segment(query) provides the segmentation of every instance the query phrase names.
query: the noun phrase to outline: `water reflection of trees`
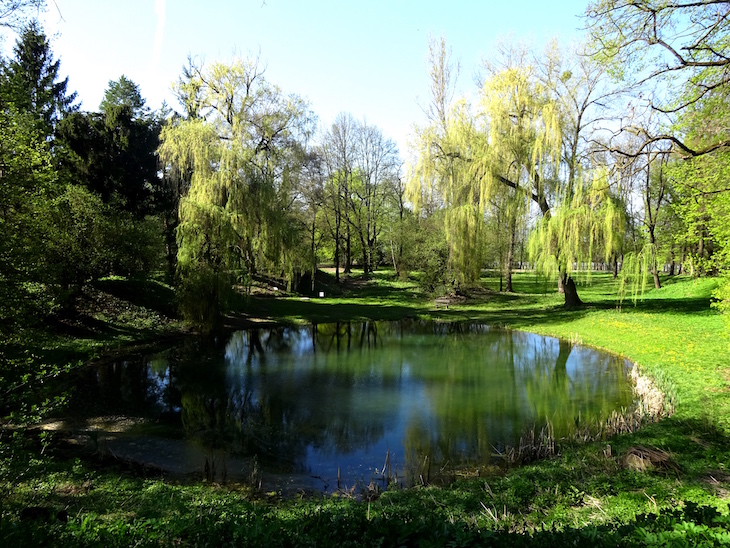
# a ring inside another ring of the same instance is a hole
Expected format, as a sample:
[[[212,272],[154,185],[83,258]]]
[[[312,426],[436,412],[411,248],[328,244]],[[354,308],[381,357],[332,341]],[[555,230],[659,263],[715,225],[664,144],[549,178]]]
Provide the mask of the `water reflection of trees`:
[[[455,366],[445,365],[441,378],[434,375],[433,381],[428,383],[428,395],[433,417],[430,424],[414,420],[409,426],[405,441],[408,470],[422,474],[426,455],[436,463],[483,463],[507,444],[516,444],[526,428],[552,423],[556,437],[568,436],[579,421],[591,423],[606,417],[613,409],[630,405],[633,397],[625,377],[626,372],[618,358],[575,347],[571,343],[520,332],[507,332],[502,336],[471,339],[460,338],[447,345],[447,352]]]
[[[227,350],[229,392],[239,404],[240,414],[245,418],[241,428],[247,451],[273,458],[279,463],[302,468],[309,446],[322,453],[331,455],[353,451],[382,438],[384,424],[374,416],[358,412],[362,391],[383,389],[377,372],[371,370],[366,375],[356,361],[338,359],[338,352],[373,347],[378,339],[376,325],[335,324],[299,329],[276,328],[235,333],[229,342]],[[258,352],[251,340],[260,340],[264,353]]]
[[[99,389],[111,407],[131,400],[142,406],[178,416],[186,436],[210,450],[253,456],[270,469],[304,471],[313,452],[330,459],[372,447],[389,433],[399,432],[403,453],[406,468],[422,471],[424,463],[483,463],[503,444],[515,443],[526,427],[550,419],[558,436],[565,435],[579,418],[585,422],[607,416],[615,408],[629,404],[632,398],[622,365],[616,359],[551,339],[520,332],[500,332],[478,324],[442,324],[410,320],[399,322],[357,322],[294,327],[279,326],[236,332],[225,342],[192,340],[157,357],[100,367],[96,372]]]

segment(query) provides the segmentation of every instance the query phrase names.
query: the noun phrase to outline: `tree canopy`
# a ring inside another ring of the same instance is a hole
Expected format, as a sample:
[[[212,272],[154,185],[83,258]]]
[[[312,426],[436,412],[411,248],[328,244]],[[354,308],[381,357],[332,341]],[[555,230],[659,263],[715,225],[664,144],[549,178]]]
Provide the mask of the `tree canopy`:
[[[0,63],[0,109],[5,137],[0,164],[6,189],[5,227],[18,227],[3,249],[9,263],[3,275],[9,284],[26,285],[42,272],[59,293],[109,273],[140,273],[167,257],[166,271],[177,285],[184,316],[212,330],[235,289],[246,291],[254,278],[264,277],[286,287],[315,289],[318,265],[325,261],[334,267],[336,282],[357,267],[367,277],[380,264],[391,263],[400,277],[417,276],[429,291],[454,292],[479,281],[487,268],[500,275],[500,290],[513,291],[511,271],[526,264],[558,280],[567,307],[581,304],[573,277],[596,268],[610,268],[626,287],[651,275],[659,288],[661,269],[709,276],[728,271],[728,112],[726,36],[730,2],[592,1],[586,12],[589,42],[568,49],[553,41],[541,52],[507,41],[498,46],[477,76],[477,87],[461,98],[455,93],[459,67],[444,39],[429,42],[429,101],[424,107],[425,119],[414,131],[413,161],[404,172],[396,145],[376,126],[345,112],[320,129],[306,100],[269,82],[257,57],[209,63],[190,58],[174,88],[181,112],[149,109],[138,85],[125,75],[109,82],[97,112],[80,112],[39,22],[26,22],[31,10],[44,2],[15,1],[0,3],[2,25],[21,26],[12,57]]]
[[[191,174],[189,193],[180,202],[180,214],[178,263],[183,284],[183,301],[189,316],[206,325],[214,321],[233,281],[244,282],[247,277],[267,268],[290,270],[296,258],[291,255],[295,235],[288,220],[291,197],[292,174],[301,159],[301,145],[311,130],[311,115],[305,101],[294,95],[287,95],[265,79],[257,59],[238,59],[230,64],[217,63],[207,66],[194,65],[176,88],[187,112],[197,115],[179,119],[162,129],[160,153],[163,161]]]
[[[31,21],[22,31],[13,49],[14,56],[7,65],[0,80],[0,107],[11,104],[20,112],[33,113],[39,128],[46,136],[52,135],[56,125],[63,115],[76,109],[74,105],[76,94],[67,92],[68,78],[60,80],[60,60],[54,60],[49,41],[37,21]]]

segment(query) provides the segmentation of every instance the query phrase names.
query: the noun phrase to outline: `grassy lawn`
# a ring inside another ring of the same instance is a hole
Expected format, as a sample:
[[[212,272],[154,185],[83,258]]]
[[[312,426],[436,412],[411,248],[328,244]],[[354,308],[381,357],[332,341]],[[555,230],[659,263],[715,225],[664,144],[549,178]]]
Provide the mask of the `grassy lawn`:
[[[617,353],[639,364],[676,403],[676,414],[633,433],[584,444],[561,441],[559,457],[503,471],[458,477],[452,485],[389,490],[362,502],[337,496],[282,500],[275,494],[258,493],[249,486],[190,485],[147,478],[128,470],[111,470],[91,462],[48,458],[54,448],[35,438],[1,445],[0,476],[0,545],[249,545],[305,546],[381,545],[618,546],[711,546],[729,543],[730,453],[730,340],[724,319],[708,306],[715,280],[680,277],[665,280],[663,289],[649,291],[635,303],[618,304],[611,275],[595,274],[577,287],[586,307],[566,312],[552,283],[528,273],[515,275],[515,295],[497,293],[498,279],[484,278],[484,288],[445,307],[422,295],[414,283],[395,280],[390,272],[380,272],[368,283],[350,279],[342,288],[327,288],[325,299],[262,295],[241,298],[234,316],[238,321],[315,322],[396,319],[409,316],[446,321],[472,320],[559,337]],[[140,338],[147,340],[156,332],[140,314],[119,324],[99,319],[110,327],[87,337],[48,338],[45,347],[98,351]],[[133,291],[121,281],[108,283],[104,290],[144,308],[141,287]],[[639,448],[663,453],[669,459],[643,469],[630,460]],[[66,512],[69,520],[22,515],[28,506]],[[158,293],[153,310],[164,311],[167,300]],[[169,325],[162,332],[180,327]]]

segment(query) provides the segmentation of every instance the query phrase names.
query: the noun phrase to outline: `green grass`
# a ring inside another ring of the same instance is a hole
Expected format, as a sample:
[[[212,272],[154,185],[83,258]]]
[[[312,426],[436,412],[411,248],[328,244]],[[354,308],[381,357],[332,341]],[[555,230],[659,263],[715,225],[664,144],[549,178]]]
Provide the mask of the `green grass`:
[[[86,360],[119,351],[127,351],[133,346],[152,344],[173,337],[178,337],[187,332],[184,323],[176,318],[176,309],[174,289],[165,283],[155,280],[140,280],[115,277],[100,280],[85,288],[77,303],[76,315],[69,317],[65,315],[54,318],[45,325],[26,327],[3,345],[3,349],[17,355],[31,353],[47,361],[59,363]]]
[[[515,275],[515,295],[497,293],[498,280],[490,276],[482,280],[488,291],[474,291],[474,298],[439,308],[412,283],[398,280],[385,270],[365,284],[351,283],[321,299],[256,296],[240,300],[235,317],[241,320],[261,319],[274,322],[318,322],[415,317],[445,321],[472,320],[569,339],[615,352],[635,362],[677,400],[676,414],[633,433],[579,446],[563,440],[558,458],[491,474],[463,474],[451,485],[389,490],[368,503],[321,496],[282,500],[278,496],[256,493],[246,486],[215,487],[141,478],[129,471],[99,468],[92,462],[53,458],[53,444],[41,455],[41,442],[33,437],[3,444],[0,475],[0,545],[34,544],[85,545],[275,545],[279,546],[414,545],[473,545],[710,546],[730,543],[728,509],[730,491],[730,339],[720,316],[708,306],[716,280],[679,277],[664,280],[663,289],[649,291],[635,303],[618,304],[611,275],[595,274],[578,288],[586,307],[566,312],[552,283],[528,273]],[[628,451],[638,446],[667,451],[673,467],[639,471],[627,465]],[[20,519],[23,507],[36,506],[68,511],[69,522],[43,523]],[[120,295],[131,288],[120,281],[116,287],[105,288]],[[134,337],[134,320],[128,323],[121,340]],[[100,339],[117,340],[114,326]],[[150,336],[142,325],[136,333]]]

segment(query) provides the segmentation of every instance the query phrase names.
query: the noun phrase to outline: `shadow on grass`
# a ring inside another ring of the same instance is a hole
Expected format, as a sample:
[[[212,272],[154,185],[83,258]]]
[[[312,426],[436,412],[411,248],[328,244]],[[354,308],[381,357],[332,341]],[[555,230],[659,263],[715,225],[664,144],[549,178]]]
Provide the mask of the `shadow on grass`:
[[[415,315],[423,311],[423,307],[415,303],[412,305],[404,304],[402,300],[393,299],[392,304],[376,303],[327,302],[326,300],[303,300],[291,298],[285,299],[270,297],[252,297],[241,302],[238,310],[244,310],[243,317],[261,318],[276,322],[285,322],[295,320],[305,320],[311,323],[321,323],[363,319],[372,320],[393,320]]]
[[[435,317],[442,320],[451,321],[478,321],[497,326],[516,327],[522,327],[533,324],[539,324],[543,325],[558,324],[580,319],[590,313],[591,307],[585,307],[573,309],[565,309],[562,305],[545,306],[539,307],[535,306],[510,309],[492,309],[466,305],[462,307],[453,307],[443,310],[439,310]]]
[[[133,279],[105,279],[94,283],[95,288],[110,294],[115,297],[129,302],[135,305],[149,309],[169,317],[176,317],[176,305],[174,289],[153,280]]]
[[[665,313],[669,312],[686,313],[715,313],[710,306],[710,299],[705,297],[688,297],[686,298],[673,298],[651,299],[638,300],[635,306],[632,302],[624,303],[622,310],[629,313],[633,311],[640,312],[648,312]]]
[[[78,315],[73,322],[66,321],[58,322],[57,327],[58,331],[68,336],[86,339],[107,339],[111,336],[138,336],[145,333],[145,330],[126,326],[114,325],[87,315]]]

